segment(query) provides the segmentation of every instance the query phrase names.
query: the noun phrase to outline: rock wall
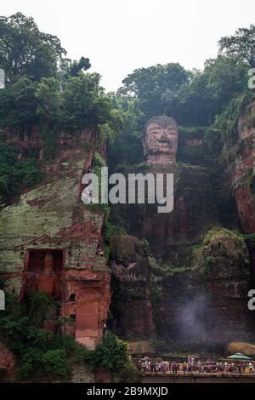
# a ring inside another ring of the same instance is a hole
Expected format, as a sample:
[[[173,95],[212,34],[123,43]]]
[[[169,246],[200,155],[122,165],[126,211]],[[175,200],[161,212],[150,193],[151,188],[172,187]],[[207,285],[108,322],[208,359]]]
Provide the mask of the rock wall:
[[[102,249],[102,229],[104,218],[104,214],[100,209],[93,211],[82,203],[80,198],[82,174],[90,167],[94,149],[93,142],[93,132],[88,132],[75,138],[66,146],[65,142],[59,145],[58,153],[53,162],[45,165],[45,178],[43,184],[23,194],[18,202],[2,210],[0,216],[0,274],[6,281],[7,290],[14,292],[22,299],[29,291],[36,290],[43,291],[54,297],[60,306],[45,324],[46,329],[56,330],[56,318],[60,315],[66,317],[69,321],[63,328],[64,332],[75,336],[76,340],[92,349],[101,340],[108,313],[110,301],[110,275]]]
[[[214,228],[208,232],[200,245],[194,247],[190,263],[182,268],[174,268],[169,265],[161,265],[153,259],[151,263],[154,279],[154,289],[155,297],[154,306],[157,310],[155,314],[158,329],[165,337],[185,343],[196,344],[203,346],[213,346],[227,343],[233,339],[246,340],[253,338],[255,334],[255,327],[254,320],[247,307],[247,294],[250,287],[249,255],[247,247],[241,237],[231,231],[220,228]]]
[[[252,285],[251,260],[247,245],[242,235],[230,229],[238,229],[238,218],[231,191],[224,173],[212,160],[213,155],[204,155],[206,148],[203,136],[199,131],[195,141],[189,140],[182,135],[179,144],[182,148],[177,151],[178,162],[173,161],[176,147],[172,146],[172,136],[168,143],[170,149],[167,153],[166,148],[162,152],[163,164],[157,158],[157,164],[147,159],[148,167],[119,169],[118,172],[169,173],[174,173],[174,210],[168,214],[159,214],[154,205],[115,205],[112,210],[112,218],[115,223],[123,225],[129,234],[149,242],[150,253],[148,269],[150,278],[151,298],[155,334],[160,338],[191,345],[207,346],[223,345],[234,340],[255,340],[255,319],[247,307],[247,294]],[[242,220],[241,207],[249,207],[250,214],[246,211],[245,224],[251,226],[247,232],[254,233],[253,220],[255,216],[251,203],[251,196],[246,203],[243,196],[238,203],[238,191],[234,188],[233,194]],[[244,152],[242,161],[245,171],[251,167],[251,155]],[[157,147],[154,141],[161,140],[160,134],[165,135],[164,129],[159,126],[154,134],[153,149]],[[127,325],[122,320],[121,325],[127,335]],[[168,152],[171,156],[169,163],[165,162]],[[150,152],[146,141],[146,155]],[[160,158],[161,143],[159,145],[158,157]],[[188,160],[185,164],[181,158]],[[153,135],[154,131],[148,134]]]
[[[229,165],[229,169],[231,176],[231,181],[237,205],[240,220],[243,231],[247,233],[255,233],[255,178],[254,174],[255,168],[255,122],[254,118],[255,112],[255,101],[247,106],[244,112],[240,115],[238,123],[238,138],[237,142],[232,150],[236,152],[234,160]]]
[[[110,257],[110,263],[112,274],[112,287],[113,293],[111,309],[112,315],[111,328],[117,333],[127,338],[139,337],[148,338],[152,337],[155,331],[152,315],[151,293],[149,271],[149,261],[146,252],[145,245],[135,237],[127,235],[112,236],[110,240],[110,246],[111,250]]]

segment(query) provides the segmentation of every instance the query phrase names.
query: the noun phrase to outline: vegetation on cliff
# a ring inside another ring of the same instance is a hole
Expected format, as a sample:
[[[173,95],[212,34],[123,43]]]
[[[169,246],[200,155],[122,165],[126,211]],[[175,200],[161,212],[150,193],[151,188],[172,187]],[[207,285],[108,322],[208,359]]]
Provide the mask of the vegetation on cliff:
[[[249,275],[249,255],[248,250],[242,235],[238,232],[233,231],[220,227],[215,227],[208,231],[205,235],[201,244],[194,250],[193,257],[193,266],[199,269],[202,274],[216,278],[216,277],[241,276]]]
[[[35,128],[40,134],[44,147],[44,159],[54,157],[57,137],[62,134],[74,135],[87,128],[92,129],[100,135],[111,136],[119,129],[121,122],[121,117],[112,96],[106,94],[100,84],[100,74],[86,72],[90,66],[89,59],[83,57],[78,61],[72,61],[63,57],[66,53],[57,37],[41,32],[32,18],[18,13],[10,17],[1,19],[0,24],[0,66],[5,70],[6,78],[6,87],[0,91],[0,121],[1,143],[5,142],[8,135],[8,142],[20,143],[30,138]],[[0,194],[4,202],[9,202],[14,195],[24,187],[28,187],[34,184],[38,176],[40,166],[34,161],[36,156],[33,151],[29,150],[24,155],[22,152],[18,165],[24,170],[22,157],[29,162],[25,172],[19,171],[15,177],[13,171],[14,165],[9,160],[6,153],[11,154],[15,152],[14,144],[5,145],[5,152],[0,173]]]
[[[115,375],[117,380],[124,382],[135,382],[138,378],[138,373],[135,367],[128,357],[127,344],[123,341],[110,333],[105,335],[101,344],[97,346],[94,351],[89,350],[85,347],[75,342],[73,337],[61,334],[61,326],[64,322],[59,318],[59,333],[55,334],[44,329],[43,323],[50,307],[54,305],[54,301],[44,293],[33,293],[21,303],[12,295],[7,295],[7,306],[6,311],[0,313],[0,339],[4,341],[15,355],[17,359],[17,379],[20,381],[40,381],[43,379],[50,381],[70,381],[73,367],[78,364],[84,364],[89,366],[93,372],[99,369],[109,371]]]
[[[17,149],[4,143],[0,143],[0,205],[4,203],[8,203],[19,194],[21,190],[34,184],[38,182],[41,178],[41,174],[38,166],[38,162],[32,157],[28,159],[22,160],[17,159],[18,154]]]

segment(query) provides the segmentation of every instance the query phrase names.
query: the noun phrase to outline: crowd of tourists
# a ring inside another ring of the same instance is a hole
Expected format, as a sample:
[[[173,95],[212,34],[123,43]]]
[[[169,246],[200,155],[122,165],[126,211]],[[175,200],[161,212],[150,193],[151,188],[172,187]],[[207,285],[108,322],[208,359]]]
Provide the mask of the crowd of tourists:
[[[165,373],[182,375],[198,373],[199,374],[255,374],[255,362],[250,361],[237,363],[229,361],[208,361],[204,360],[202,361],[192,356],[189,356],[186,361],[183,362],[158,359],[150,359],[147,357],[138,360],[138,367],[145,373],[165,374]]]

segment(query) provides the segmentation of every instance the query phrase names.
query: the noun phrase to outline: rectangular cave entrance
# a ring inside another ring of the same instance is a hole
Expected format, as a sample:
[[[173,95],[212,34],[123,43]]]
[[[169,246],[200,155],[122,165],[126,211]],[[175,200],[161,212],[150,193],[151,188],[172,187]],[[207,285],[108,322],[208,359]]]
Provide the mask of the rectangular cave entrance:
[[[31,292],[37,291],[46,293],[57,301],[61,301],[62,297],[62,281],[64,258],[63,250],[59,249],[28,249],[27,252],[24,281],[23,293],[25,294]]]

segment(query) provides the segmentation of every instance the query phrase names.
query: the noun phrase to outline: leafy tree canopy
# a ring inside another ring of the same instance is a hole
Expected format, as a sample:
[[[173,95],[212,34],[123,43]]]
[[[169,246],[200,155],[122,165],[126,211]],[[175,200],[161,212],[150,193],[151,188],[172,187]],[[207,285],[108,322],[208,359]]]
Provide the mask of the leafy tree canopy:
[[[220,53],[226,54],[227,56],[235,58],[242,62],[247,63],[252,67],[255,67],[255,25],[250,25],[250,28],[240,28],[236,31],[234,35],[230,36],[223,37],[219,40],[218,45],[219,43],[219,49]]]
[[[119,89],[119,94],[130,95],[136,95],[140,100],[140,106],[145,115],[151,116],[153,114],[163,113],[165,104],[164,101],[164,95],[167,93],[172,96],[179,88],[183,84],[188,81],[188,72],[183,67],[176,63],[171,63],[169,64],[152,66],[148,68],[143,68],[136,70],[131,74],[126,77],[123,81],[123,87]]]
[[[7,83],[12,83],[22,76],[26,76],[32,80],[39,80],[43,77],[55,76],[57,73],[57,65],[59,61],[66,52],[62,47],[60,41],[56,36],[41,32],[32,18],[24,15],[19,12],[11,16],[0,20],[0,65],[5,70]]]

